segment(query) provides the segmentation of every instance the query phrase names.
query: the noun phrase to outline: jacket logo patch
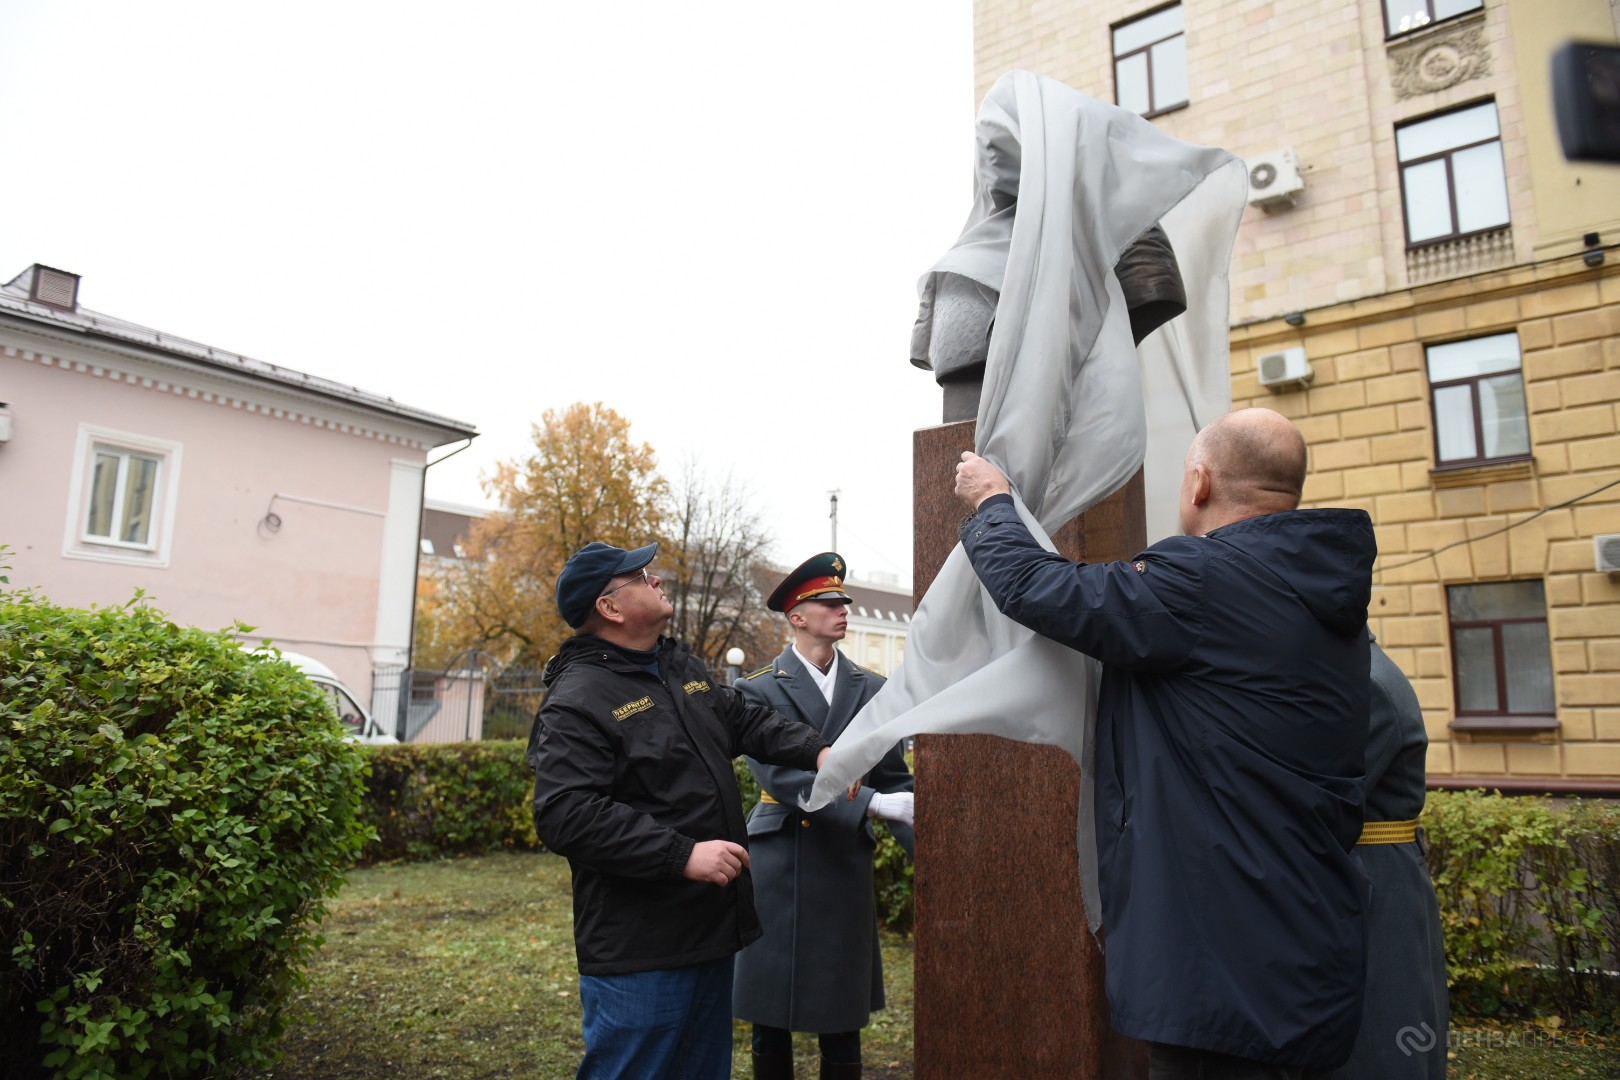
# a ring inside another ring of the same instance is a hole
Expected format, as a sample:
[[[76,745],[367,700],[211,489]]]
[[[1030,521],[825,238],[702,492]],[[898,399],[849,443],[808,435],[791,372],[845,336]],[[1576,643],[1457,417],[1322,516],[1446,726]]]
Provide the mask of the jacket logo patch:
[[[710,690],[710,686],[707,681],[695,680],[684,684],[683,688],[688,695],[702,692],[706,692]]]
[[[1134,570],[1140,574],[1145,573],[1146,568],[1145,561],[1139,560],[1131,564]]]
[[[612,710],[612,714],[615,720],[621,722],[638,713],[652,708],[653,704],[649,695],[627,703]]]

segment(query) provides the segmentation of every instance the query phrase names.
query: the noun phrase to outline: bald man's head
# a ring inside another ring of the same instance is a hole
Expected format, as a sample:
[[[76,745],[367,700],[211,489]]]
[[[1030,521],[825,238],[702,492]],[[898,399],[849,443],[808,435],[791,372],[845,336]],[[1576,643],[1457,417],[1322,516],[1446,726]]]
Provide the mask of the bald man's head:
[[[1271,409],[1247,408],[1222,416],[1198,432],[1189,451],[1182,503],[1183,529],[1190,534],[1201,534],[1237,520],[1298,508],[1308,462],[1304,438],[1290,420]]]

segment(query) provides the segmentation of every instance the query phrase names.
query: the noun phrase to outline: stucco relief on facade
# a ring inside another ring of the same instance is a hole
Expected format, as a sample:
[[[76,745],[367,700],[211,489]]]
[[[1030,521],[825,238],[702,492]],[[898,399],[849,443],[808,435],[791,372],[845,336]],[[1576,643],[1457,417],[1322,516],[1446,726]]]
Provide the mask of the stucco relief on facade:
[[[1467,80],[1491,75],[1491,54],[1485,40],[1485,27],[1482,19],[1473,19],[1457,24],[1449,24],[1411,40],[1394,43],[1388,48],[1392,84],[1397,100],[1443,90]]]
[[[427,442],[381,431],[361,424],[344,422],[294,408],[279,407],[243,396],[202,389],[179,381],[127,371],[104,364],[65,358],[42,352],[0,344],[0,355],[36,363],[43,367],[54,367],[61,371],[82,374],[161,393],[168,393],[264,416],[425,451],[431,448]]]

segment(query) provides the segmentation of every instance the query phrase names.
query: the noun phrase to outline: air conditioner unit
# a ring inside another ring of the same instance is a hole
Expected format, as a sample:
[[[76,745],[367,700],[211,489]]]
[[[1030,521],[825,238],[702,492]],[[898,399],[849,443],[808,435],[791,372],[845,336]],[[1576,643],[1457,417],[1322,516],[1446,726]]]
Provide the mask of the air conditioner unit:
[[[1614,534],[1598,534],[1594,539],[1595,564],[1597,572],[1615,574],[1620,573],[1620,533]]]
[[[1303,388],[1315,377],[1303,347],[1293,347],[1276,352],[1261,355],[1258,360],[1258,376],[1260,385],[1276,389]]]
[[[1248,204],[1265,208],[1273,208],[1284,204],[1293,205],[1296,196],[1304,190],[1304,182],[1299,171],[1297,160],[1291,147],[1247,158],[1249,188]]]

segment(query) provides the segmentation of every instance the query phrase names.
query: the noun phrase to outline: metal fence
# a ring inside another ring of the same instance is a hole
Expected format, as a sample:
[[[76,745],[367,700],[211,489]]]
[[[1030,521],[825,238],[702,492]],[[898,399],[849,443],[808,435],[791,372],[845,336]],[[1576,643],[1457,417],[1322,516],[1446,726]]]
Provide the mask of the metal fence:
[[[377,668],[373,674],[373,715],[385,728],[394,732],[401,742],[448,742],[527,738],[543,694],[542,671],[537,668],[502,668],[491,656],[471,650],[456,657],[444,669],[427,669],[396,666]]]
[[[372,674],[372,715],[379,723],[403,742],[448,742],[515,739],[527,740],[544,694],[543,668],[503,667],[487,654],[472,649],[457,656],[444,669],[422,669],[399,666],[377,667]],[[729,684],[738,679],[738,668],[726,667],[711,673],[711,679]]]

